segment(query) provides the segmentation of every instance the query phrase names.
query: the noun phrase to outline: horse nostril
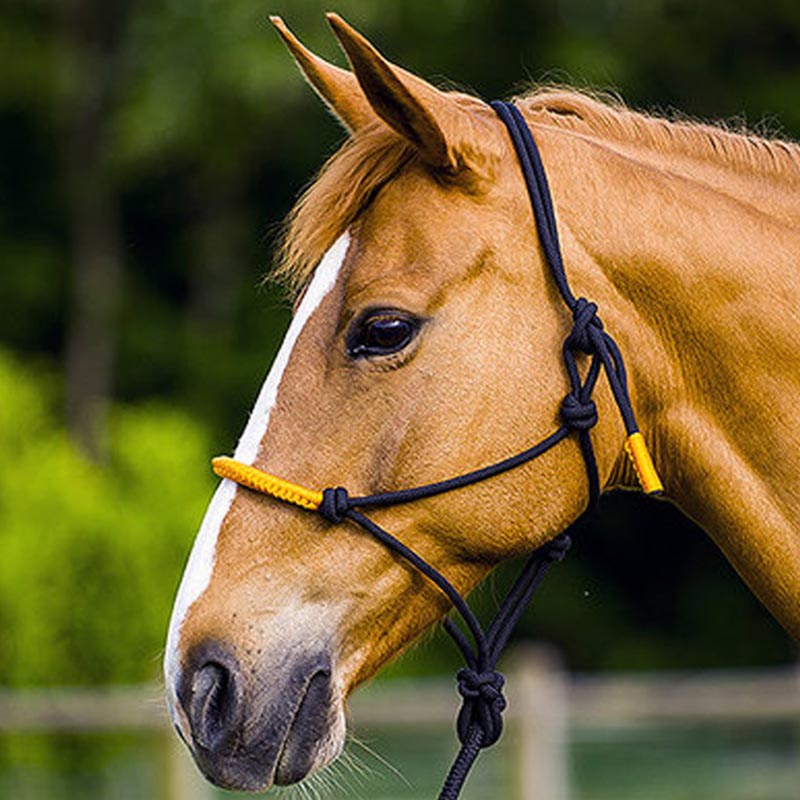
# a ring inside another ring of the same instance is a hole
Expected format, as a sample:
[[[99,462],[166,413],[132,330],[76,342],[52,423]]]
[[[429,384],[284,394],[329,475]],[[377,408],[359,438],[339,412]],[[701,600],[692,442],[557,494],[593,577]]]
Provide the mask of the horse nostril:
[[[191,726],[193,737],[198,746],[210,751],[217,751],[223,748],[236,725],[240,705],[238,696],[236,675],[227,667],[216,661],[209,661],[197,669],[192,676],[188,694],[188,702],[185,706]]]

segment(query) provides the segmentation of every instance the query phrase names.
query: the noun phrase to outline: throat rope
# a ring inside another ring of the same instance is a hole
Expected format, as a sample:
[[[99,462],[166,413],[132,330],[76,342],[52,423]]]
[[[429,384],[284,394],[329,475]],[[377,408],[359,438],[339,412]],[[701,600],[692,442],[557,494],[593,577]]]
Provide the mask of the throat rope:
[[[572,313],[574,326],[564,342],[562,355],[571,387],[560,408],[562,425],[542,441],[513,456],[456,477],[407,489],[352,498],[343,487],[310,490],[224,456],[212,461],[214,473],[253,490],[318,513],[331,524],[353,522],[414,567],[442,591],[461,618],[468,634],[447,616],[443,625],[461,652],[467,665],[457,672],[457,685],[462,701],[456,725],[460,748],[439,795],[439,800],[456,800],[478,753],[501,738],[506,701],[503,694],[504,678],[495,668],[517,622],[553,563],[563,560],[571,544],[569,535],[564,532],[532,553],[487,628],[483,628],[465,600],[444,575],[362,512],[366,508],[386,507],[423,499],[469,486],[525,464],[576,432],[587,470],[590,504],[599,498],[600,484],[590,433],[598,418],[592,394],[602,369],[606,375],[627,432],[626,449],[645,493],[660,494],[663,488],[638,427],[629,397],[622,353],[597,316],[597,305],[572,294],[564,271],[553,206],[542,162],[532,135],[519,110],[511,104],[497,101],[490,104],[507,127],[518,157],[528,191],[542,251],[563,300]],[[576,361],[576,352],[592,357],[585,378],[581,378]]]

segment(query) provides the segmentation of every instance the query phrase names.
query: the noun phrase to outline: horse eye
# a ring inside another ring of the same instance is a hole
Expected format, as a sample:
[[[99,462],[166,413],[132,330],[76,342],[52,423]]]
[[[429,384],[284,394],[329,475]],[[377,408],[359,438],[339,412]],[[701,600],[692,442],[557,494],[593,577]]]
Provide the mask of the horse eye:
[[[415,317],[395,311],[371,313],[355,323],[347,338],[347,348],[351,357],[356,358],[374,356],[391,355],[404,349],[414,338],[418,331],[420,323]]]

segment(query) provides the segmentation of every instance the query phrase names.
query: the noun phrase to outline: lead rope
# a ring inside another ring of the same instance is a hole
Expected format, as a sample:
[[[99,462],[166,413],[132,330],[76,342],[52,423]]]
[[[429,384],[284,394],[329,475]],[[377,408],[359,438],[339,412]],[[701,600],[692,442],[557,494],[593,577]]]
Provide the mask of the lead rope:
[[[495,668],[517,622],[553,563],[563,560],[572,542],[566,531],[532,553],[485,631],[465,600],[444,575],[359,510],[371,507],[386,507],[435,496],[480,482],[531,461],[576,431],[587,470],[591,506],[600,494],[598,471],[589,431],[597,422],[597,409],[592,397],[601,369],[605,372],[627,433],[626,448],[645,493],[659,494],[663,489],[638,427],[630,400],[623,358],[615,342],[604,329],[595,304],[572,294],[564,271],[552,201],[541,159],[532,134],[516,106],[497,101],[490,104],[506,125],[520,162],[532,207],[542,251],[562,298],[573,314],[573,326],[563,345],[563,357],[571,388],[559,409],[563,423],[554,433],[521,453],[454,478],[403,490],[352,498],[342,486],[315,492],[224,456],[213,460],[214,473],[249,488],[320,514],[331,525],[352,521],[413,566],[443,592],[462,619],[469,636],[448,616],[443,625],[461,652],[467,665],[457,672],[458,689],[463,701],[455,724],[461,746],[439,795],[439,800],[456,800],[479,751],[494,744],[501,736],[506,702],[503,692],[504,678]],[[578,351],[592,357],[585,379],[581,379],[576,360]]]

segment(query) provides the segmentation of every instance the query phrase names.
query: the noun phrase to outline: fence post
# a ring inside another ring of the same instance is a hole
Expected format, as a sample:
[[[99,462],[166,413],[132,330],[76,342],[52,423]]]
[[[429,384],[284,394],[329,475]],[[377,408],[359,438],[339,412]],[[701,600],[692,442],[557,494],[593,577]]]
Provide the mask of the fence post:
[[[213,800],[213,788],[201,775],[193,762],[187,749],[172,730],[167,730],[163,738],[167,749],[166,756],[166,778],[167,788],[166,797],[170,800]]]
[[[552,649],[541,646],[524,646],[515,650],[511,661],[509,694],[512,705],[517,745],[517,781],[520,800],[569,800],[568,762],[568,694],[567,679],[556,654]]]

